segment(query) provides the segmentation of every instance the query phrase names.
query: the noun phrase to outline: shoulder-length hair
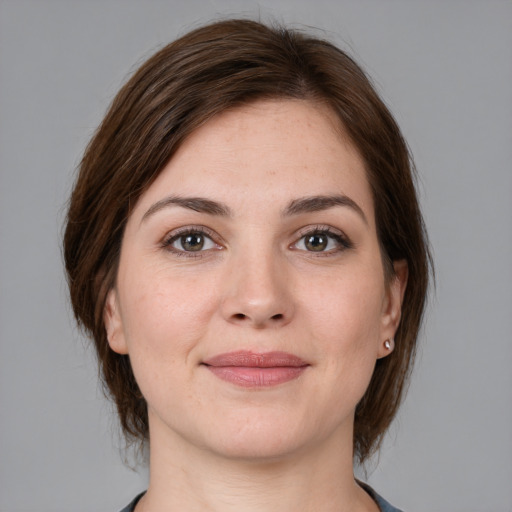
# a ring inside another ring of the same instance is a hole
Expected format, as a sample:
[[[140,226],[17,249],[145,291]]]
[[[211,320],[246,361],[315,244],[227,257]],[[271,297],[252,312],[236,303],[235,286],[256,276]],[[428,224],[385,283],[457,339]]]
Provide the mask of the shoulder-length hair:
[[[356,409],[354,429],[354,455],[362,462],[378,447],[400,404],[415,355],[416,342],[425,305],[431,262],[424,225],[415,190],[413,165],[407,146],[395,121],[363,71],[347,54],[330,43],[302,32],[246,20],[227,20],[213,23],[190,32],[159,51],[140,67],[119,92],[85,152],[70,200],[64,239],[64,255],[73,310],[78,321],[93,339],[105,388],[116,404],[121,425],[127,438],[145,440],[148,436],[147,405],[136,383],[128,356],[115,353],[108,345],[103,316],[107,293],[115,284],[123,233],[128,218],[138,199],[151,184],[187,137],[199,127],[221,112],[262,99],[297,99],[320,103],[331,108],[364,161],[374,200],[376,225],[387,279],[393,276],[393,261],[407,260],[409,276],[393,353],[378,361],[369,387]]]

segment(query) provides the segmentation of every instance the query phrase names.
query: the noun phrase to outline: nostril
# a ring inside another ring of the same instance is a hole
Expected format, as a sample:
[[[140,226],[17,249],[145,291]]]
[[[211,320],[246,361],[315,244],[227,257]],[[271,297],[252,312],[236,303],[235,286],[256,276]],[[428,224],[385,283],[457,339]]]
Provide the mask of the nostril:
[[[276,314],[271,317],[272,320],[282,320],[283,318],[283,314]]]
[[[245,315],[241,313],[238,313],[234,315],[234,319],[235,318],[239,320],[242,320],[246,318],[246,315]]]

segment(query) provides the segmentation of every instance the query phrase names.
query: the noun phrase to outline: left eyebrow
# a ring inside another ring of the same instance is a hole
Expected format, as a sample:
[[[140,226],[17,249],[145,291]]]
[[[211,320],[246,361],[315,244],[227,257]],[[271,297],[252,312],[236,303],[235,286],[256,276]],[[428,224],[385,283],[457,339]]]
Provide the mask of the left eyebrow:
[[[368,226],[368,221],[361,207],[353,200],[347,196],[343,195],[320,195],[318,196],[313,196],[296,199],[290,202],[283,212],[283,216],[289,216],[325,210],[338,206],[350,208],[358,214]]]

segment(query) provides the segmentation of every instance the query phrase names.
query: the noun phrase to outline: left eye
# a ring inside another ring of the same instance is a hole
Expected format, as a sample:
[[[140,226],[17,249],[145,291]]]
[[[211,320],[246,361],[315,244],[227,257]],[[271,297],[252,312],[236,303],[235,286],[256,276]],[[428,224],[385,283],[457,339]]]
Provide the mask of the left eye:
[[[209,236],[201,232],[187,232],[175,236],[168,241],[166,245],[177,251],[184,252],[198,252],[216,248],[217,246]]]
[[[349,245],[343,241],[342,237],[325,231],[319,231],[317,232],[309,233],[301,237],[295,245],[296,249],[312,252],[327,252],[343,248],[345,248]]]

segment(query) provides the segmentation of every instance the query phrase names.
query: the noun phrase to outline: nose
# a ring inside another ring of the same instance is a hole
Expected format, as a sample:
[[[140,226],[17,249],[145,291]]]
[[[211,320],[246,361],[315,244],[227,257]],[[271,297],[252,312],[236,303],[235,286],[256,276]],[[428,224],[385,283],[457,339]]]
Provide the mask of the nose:
[[[226,278],[224,282],[225,292],[221,306],[224,319],[230,323],[247,326],[260,329],[284,326],[290,322],[294,313],[294,307],[293,294],[286,270],[286,263],[271,254],[254,254],[250,256],[234,258],[230,263]]]

